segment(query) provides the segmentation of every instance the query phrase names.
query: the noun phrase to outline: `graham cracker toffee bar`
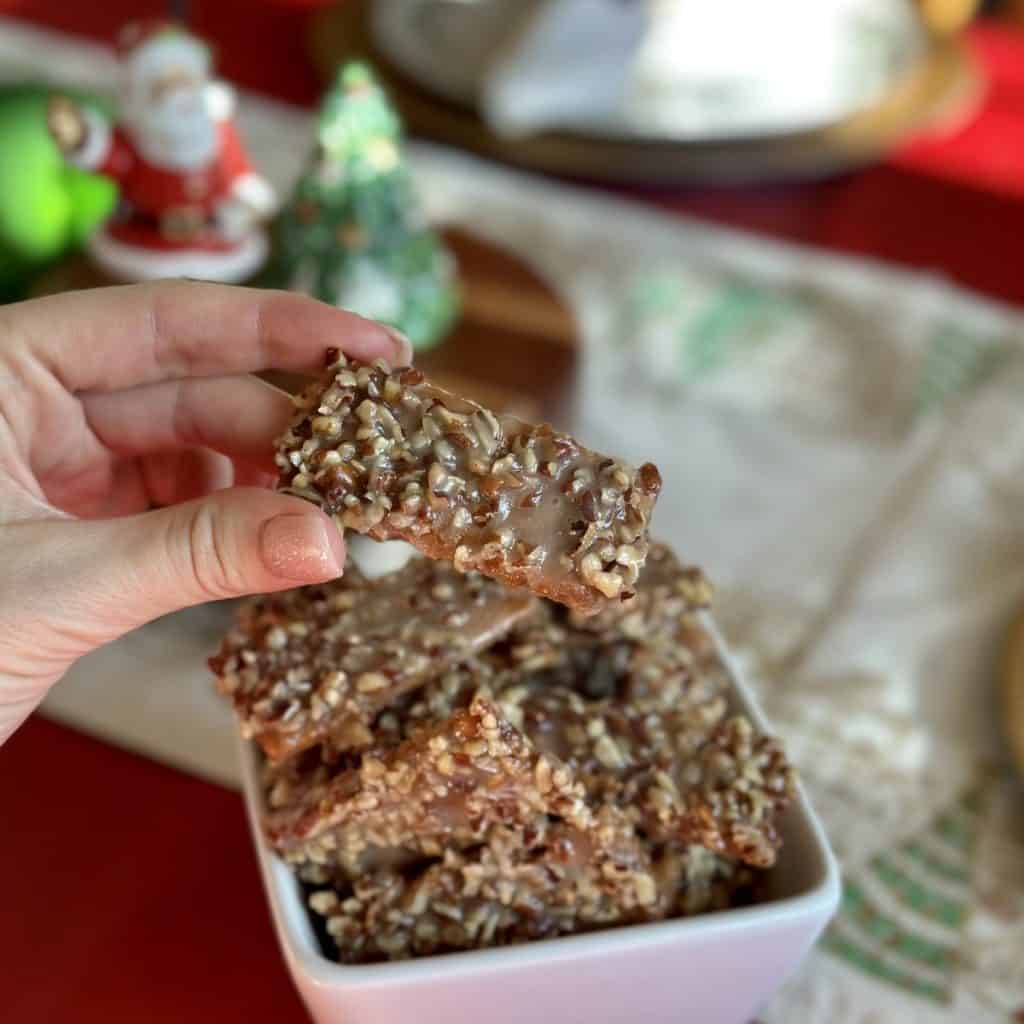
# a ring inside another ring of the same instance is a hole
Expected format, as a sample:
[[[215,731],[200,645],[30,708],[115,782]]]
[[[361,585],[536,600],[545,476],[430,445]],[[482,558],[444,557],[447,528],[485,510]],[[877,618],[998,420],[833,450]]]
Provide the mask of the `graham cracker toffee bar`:
[[[351,565],[337,582],[254,598],[240,607],[235,625],[210,663],[222,692],[233,701],[245,735],[255,738],[272,760],[280,760],[328,739],[337,750],[365,748],[372,741],[370,727],[377,712],[500,638],[535,609],[538,602],[528,593],[508,591],[476,573],[460,574],[448,566],[417,556],[398,572],[375,580],[367,580]]]
[[[588,833],[563,822],[551,823],[541,820],[525,840],[521,831],[497,825],[482,843],[466,848],[445,848],[441,856],[401,870],[385,870],[356,876],[347,887],[320,889],[309,896],[309,907],[324,919],[325,929],[336,945],[339,960],[357,963],[503,945],[619,924],[655,920],[664,915],[652,872],[656,870],[643,850],[625,851],[600,840],[597,828]]]
[[[405,539],[429,557],[452,562],[458,571],[475,570],[512,586],[525,587],[584,614],[594,614],[611,602],[629,600],[648,551],[648,522],[662,482],[656,467],[648,462],[638,469],[589,449],[547,425],[531,425],[435,387],[414,367],[391,369],[385,363],[357,364],[332,351],[326,376],[297,400],[297,418],[278,443],[279,488],[317,503],[342,526],[381,540]]]
[[[520,696],[510,689],[497,702],[504,715],[519,722],[523,733],[542,754],[558,758],[582,785],[590,806],[619,806],[650,841],[677,841],[697,845],[760,869],[774,865],[781,842],[776,820],[793,798],[794,775],[777,739],[759,734],[745,716],[727,717],[727,702],[721,695],[681,700],[676,707],[659,711],[644,710],[620,701],[584,702],[576,692],[563,686],[535,685]],[[507,706],[515,695],[516,709]]]
[[[341,772],[322,785],[297,794],[294,803],[268,813],[264,822],[266,834],[278,851],[318,857],[317,844],[326,844],[323,854],[342,849],[349,864],[364,846],[399,847],[417,837],[445,837],[467,829],[475,841],[493,821],[524,826],[539,816],[555,815],[583,829],[593,824],[580,787],[557,761],[539,754],[489,698],[477,694],[466,707],[445,720],[423,727],[393,749],[365,753],[358,767]]]
[[[711,586],[700,568],[683,564],[664,543],[651,540],[649,545],[647,557],[634,586],[635,598],[625,603],[611,603],[598,614],[586,617],[570,612],[569,619],[573,626],[581,630],[618,632],[634,638],[647,638],[667,632],[674,633],[685,616],[710,607],[713,594]]]

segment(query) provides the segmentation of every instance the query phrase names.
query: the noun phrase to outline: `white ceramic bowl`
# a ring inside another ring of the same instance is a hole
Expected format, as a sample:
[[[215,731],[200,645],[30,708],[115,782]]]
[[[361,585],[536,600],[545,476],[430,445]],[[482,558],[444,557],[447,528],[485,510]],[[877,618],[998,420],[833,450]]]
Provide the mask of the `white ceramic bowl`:
[[[836,910],[840,891],[838,870],[819,823],[802,790],[780,824],[785,843],[778,867],[770,873],[764,903],[695,917],[613,929],[508,947],[363,966],[340,966],[322,955],[307,914],[298,882],[265,843],[259,824],[262,802],[255,749],[240,740],[245,797],[264,882],[281,948],[296,986],[317,1024],[511,1024],[515,1022],[573,1024],[742,1024],[751,1018],[800,962]],[[736,692],[736,706],[764,729],[764,718],[728,660]]]

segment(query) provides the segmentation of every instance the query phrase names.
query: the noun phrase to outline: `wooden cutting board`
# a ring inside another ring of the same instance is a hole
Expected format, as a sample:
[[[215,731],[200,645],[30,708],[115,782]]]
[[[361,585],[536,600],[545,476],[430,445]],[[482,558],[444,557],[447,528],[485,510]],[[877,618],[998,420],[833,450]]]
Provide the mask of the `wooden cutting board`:
[[[559,426],[570,397],[577,356],[577,328],[568,305],[535,272],[515,256],[460,230],[447,230],[443,233],[458,262],[461,314],[453,330],[438,346],[416,355],[416,364],[441,386],[463,393],[493,408],[515,413],[526,419],[547,419]],[[115,284],[82,255],[64,262],[39,280],[33,292],[37,295]],[[263,376],[288,390],[300,389],[306,381],[295,375],[269,373]]]

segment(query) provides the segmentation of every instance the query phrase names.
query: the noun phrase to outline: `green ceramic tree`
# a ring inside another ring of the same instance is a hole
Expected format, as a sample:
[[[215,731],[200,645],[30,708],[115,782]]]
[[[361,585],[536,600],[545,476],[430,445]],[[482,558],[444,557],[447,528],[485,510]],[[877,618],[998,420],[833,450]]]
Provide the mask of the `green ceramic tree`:
[[[274,226],[272,255],[267,275],[269,285],[307,292],[323,300],[393,326],[405,333],[416,348],[426,348],[441,339],[457,312],[453,259],[423,218],[401,150],[401,123],[368,67],[360,62],[342,67],[335,84],[324,97],[319,116],[316,151]]]

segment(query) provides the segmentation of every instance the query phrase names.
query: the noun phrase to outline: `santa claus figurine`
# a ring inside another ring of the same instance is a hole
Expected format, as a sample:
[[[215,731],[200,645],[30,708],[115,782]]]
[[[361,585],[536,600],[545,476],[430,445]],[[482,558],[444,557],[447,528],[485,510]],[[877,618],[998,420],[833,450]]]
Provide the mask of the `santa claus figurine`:
[[[51,100],[48,121],[51,133],[69,163],[114,179],[120,187],[120,203],[114,217],[89,240],[90,255],[103,271],[122,281],[181,276],[239,283],[254,274],[264,262],[268,242],[260,225],[273,213],[274,197],[269,185],[250,167],[232,120],[233,94],[227,85],[210,79],[210,52],[202,42],[171,22],[133,24],[125,29],[118,43],[122,66],[119,117],[114,127],[92,110],[61,96]]]

